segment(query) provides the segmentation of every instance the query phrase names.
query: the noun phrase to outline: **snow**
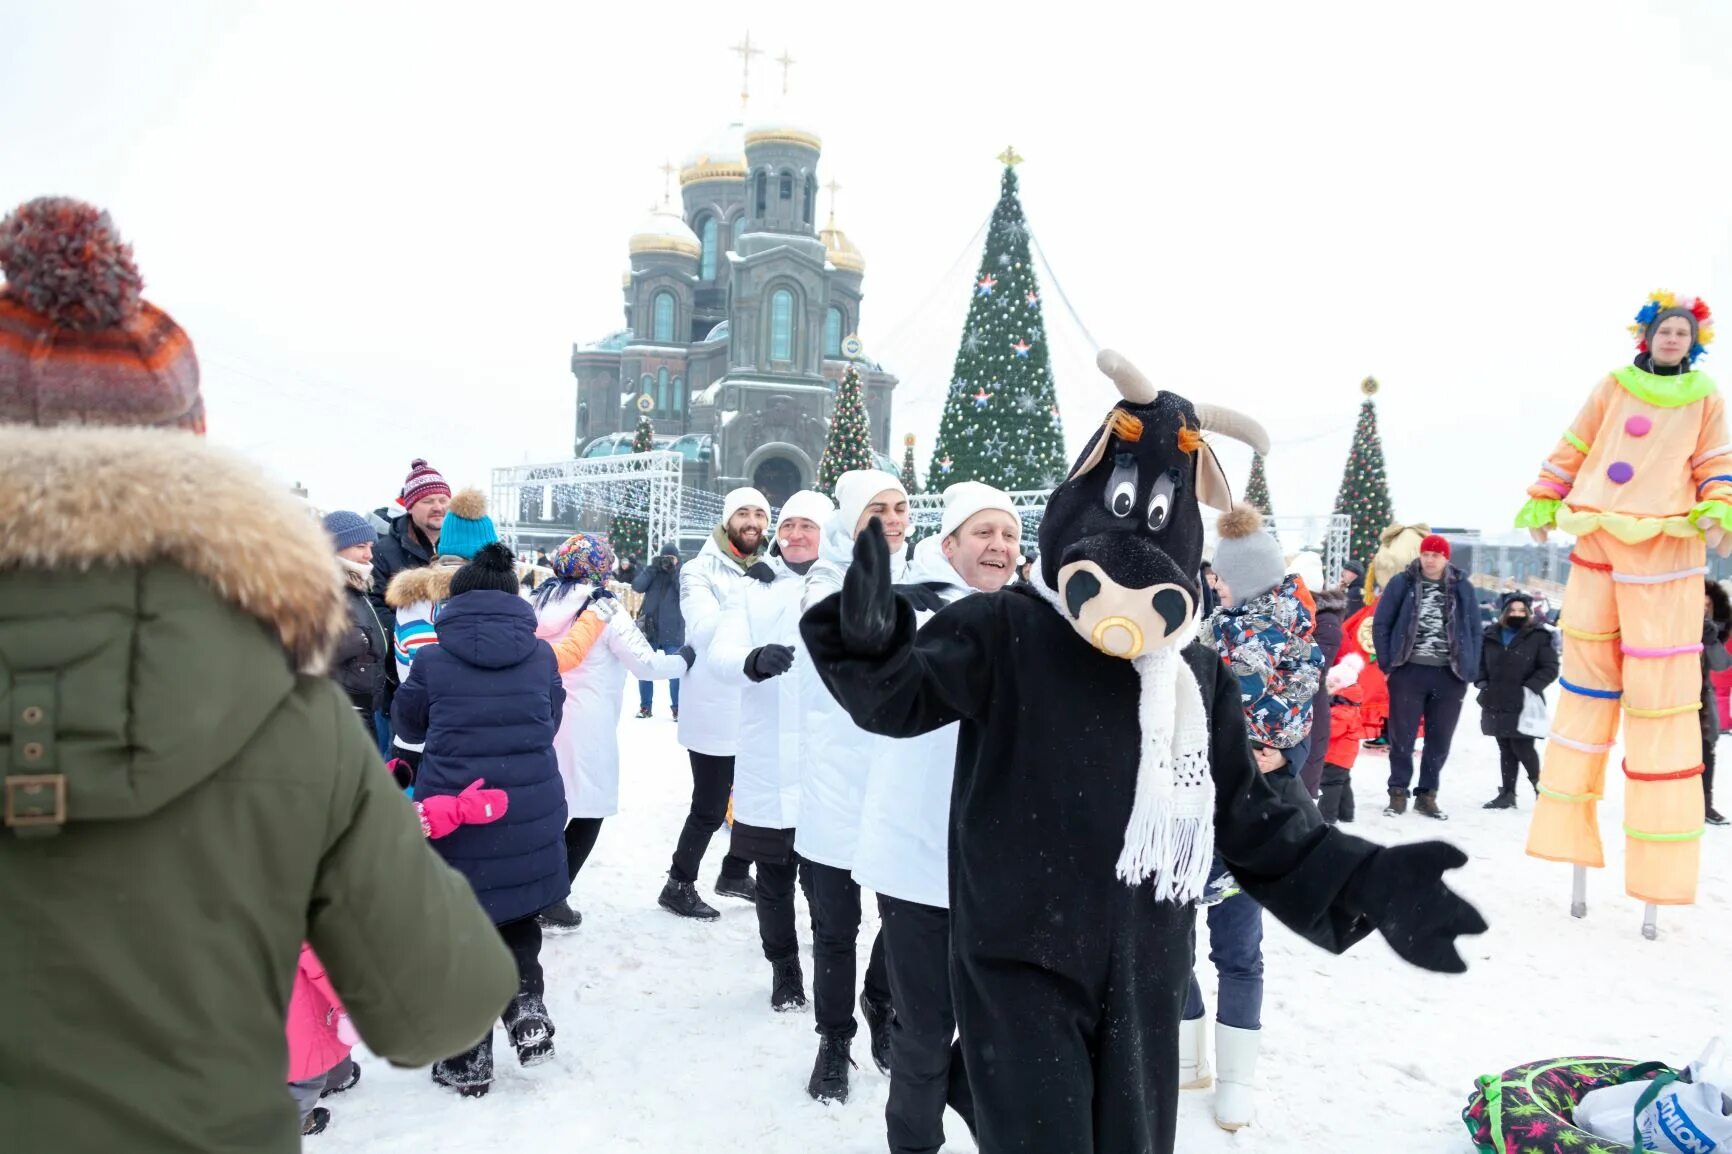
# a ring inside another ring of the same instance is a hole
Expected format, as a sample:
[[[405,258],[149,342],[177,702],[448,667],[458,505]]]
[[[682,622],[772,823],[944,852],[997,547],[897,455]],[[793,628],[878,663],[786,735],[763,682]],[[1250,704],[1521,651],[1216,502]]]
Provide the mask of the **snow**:
[[[1731,944],[1732,828],[1706,830],[1699,906],[1661,909],[1658,942],[1640,937],[1642,906],[1621,893],[1622,838],[1607,836],[1608,870],[1590,872],[1588,918],[1569,918],[1570,869],[1522,854],[1532,795],[1524,781],[1517,813],[1481,810],[1496,788],[1498,759],[1469,703],[1439,795],[1452,821],[1382,817],[1385,758],[1367,750],[1354,771],[1359,818],[1350,831],[1384,844],[1443,836],[1465,850],[1472,862],[1451,879],[1484,911],[1492,931],[1466,943],[1467,976],[1432,976],[1405,965],[1375,936],[1341,957],[1328,956],[1266,919],[1266,997],[1256,1125],[1233,1136],[1213,1126],[1209,1090],[1182,1095],[1178,1149],[1194,1154],[1225,1151],[1459,1154],[1470,1149],[1458,1117],[1476,1077],[1540,1057],[1595,1053],[1684,1064],[1716,1033],[1732,1033],[1726,977]],[[498,1070],[490,1097],[469,1102],[432,1085],[426,1070],[396,1070],[356,1049],[366,1071],[357,1089],[325,1101],[333,1122],[308,1150],[388,1152],[754,1151],[763,1154],[876,1154],[886,1149],[883,1114],[888,1083],[869,1062],[864,1026],[856,1042],[854,1095],[844,1106],[819,1107],[803,1091],[817,1046],[810,1012],[778,1016],[768,1009],[769,977],[749,905],[710,895],[726,832],[711,842],[699,888],[724,914],[717,924],[680,922],[655,904],[689,796],[689,770],[660,690],[655,719],[635,721],[630,687],[621,725],[622,813],[608,821],[572,897],[586,920],[576,933],[548,937],[542,951],[558,1056],[532,1069],[520,1070],[502,1033],[494,1038]],[[1603,833],[1619,829],[1621,783],[1614,780],[1600,819]],[[975,1151],[960,1120],[950,1114],[948,1154]],[[1212,1007],[1215,988],[1199,917],[1199,974]],[[802,897],[799,918],[808,989],[811,982],[809,927]],[[860,972],[878,922],[874,909],[861,927]],[[400,964],[403,988],[415,989],[415,958]]]

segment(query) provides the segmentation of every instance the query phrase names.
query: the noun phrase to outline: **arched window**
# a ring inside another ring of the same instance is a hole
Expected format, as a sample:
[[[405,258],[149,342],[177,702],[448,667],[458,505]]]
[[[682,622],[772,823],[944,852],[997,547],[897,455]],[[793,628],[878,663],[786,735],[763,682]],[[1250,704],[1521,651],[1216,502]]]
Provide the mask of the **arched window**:
[[[700,234],[702,246],[701,269],[701,279],[705,281],[713,281],[716,275],[717,266],[718,222],[715,217],[707,217],[701,225]]]
[[[815,177],[809,175],[805,181],[804,196],[804,208],[803,217],[805,224],[812,225],[814,218],[814,207],[816,186]]]
[[[826,357],[837,358],[841,356],[844,317],[841,308],[831,306],[826,310],[824,333],[824,353]]]
[[[677,415],[683,413],[685,408],[685,396],[684,383],[680,377],[674,377],[672,383],[672,400],[673,412]]]
[[[790,291],[783,289],[775,291],[771,299],[771,361],[792,361],[792,319],[793,297]]]
[[[671,410],[668,370],[664,367],[658,370],[656,396],[656,409],[657,415],[664,415]]]
[[[654,377],[647,373],[643,375],[641,382],[641,394],[654,396]],[[635,409],[635,398],[632,405]],[[632,425],[635,427],[635,420]]]
[[[755,217],[760,220],[764,217],[767,207],[767,173],[760,171],[756,176],[755,197]]]
[[[658,343],[671,343],[674,339],[674,317],[675,305],[673,293],[663,291],[656,294],[653,299],[653,317],[652,340]]]
[[[780,177],[779,186],[779,198],[783,201],[791,201],[793,194],[793,176],[791,172],[783,172]]]
[[[733,240],[737,245],[738,239],[748,231],[748,216],[743,213],[740,217],[736,218],[732,225],[732,234]]]

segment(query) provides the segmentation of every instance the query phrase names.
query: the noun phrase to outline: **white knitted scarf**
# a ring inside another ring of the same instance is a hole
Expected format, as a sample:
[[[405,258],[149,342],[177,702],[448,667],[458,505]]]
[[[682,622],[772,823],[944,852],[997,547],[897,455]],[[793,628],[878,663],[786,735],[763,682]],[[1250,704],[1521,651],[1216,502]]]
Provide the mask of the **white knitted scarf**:
[[[1203,896],[1214,852],[1214,790],[1210,767],[1210,736],[1198,682],[1181,654],[1199,626],[1194,616],[1174,639],[1154,651],[1131,660],[1140,682],[1138,716],[1141,743],[1134,803],[1115,872],[1132,887],[1153,876],[1155,900],[1185,903]],[[1059,598],[1035,569],[1032,587],[1069,622]]]

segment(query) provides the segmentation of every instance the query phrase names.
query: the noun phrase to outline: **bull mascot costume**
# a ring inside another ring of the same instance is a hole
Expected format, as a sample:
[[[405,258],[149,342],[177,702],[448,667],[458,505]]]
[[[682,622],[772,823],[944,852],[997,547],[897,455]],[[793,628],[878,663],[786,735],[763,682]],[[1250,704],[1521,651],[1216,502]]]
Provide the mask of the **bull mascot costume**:
[[[1595,804],[1604,796],[1607,758],[1623,728],[1625,892],[1646,904],[1644,936],[1656,937],[1656,906],[1694,903],[1705,814],[1703,734],[1700,727],[1706,549],[1732,553],[1732,456],[1722,399],[1710,377],[1692,368],[1713,338],[1712,317],[1705,302],[1656,291],[1636,316],[1637,358],[1602,379],[1546,459],[1516,522],[1543,542],[1552,527],[1576,537],[1560,625],[1564,638],[1560,701],[1546,753],[1527,848],[1529,855],[1575,865],[1572,914],[1586,915],[1585,868],[1605,865]]]
[[[808,610],[801,631],[824,684],[863,729],[901,739],[960,722],[950,817],[951,970],[960,1040],[983,1154],[1029,1151],[1108,1154],[1173,1150],[1178,1089],[1179,1027],[1193,954],[1195,907],[1217,853],[1257,901],[1301,935],[1337,953],[1378,928],[1402,958],[1429,970],[1462,972],[1455,937],[1484,931],[1484,920],[1441,880],[1467,857],[1441,841],[1381,848],[1338,832],[1278,799],[1254,767],[1236,677],[1197,637],[1203,531],[1199,502],[1227,509],[1229,486],[1203,434],[1212,430],[1266,447],[1264,433],[1245,417],[1158,391],[1118,354],[1102,352],[1099,363],[1123,394],[1047,506],[1034,582],[960,599],[917,630],[914,608],[893,589],[886,542],[875,520],[860,534],[842,591]]]

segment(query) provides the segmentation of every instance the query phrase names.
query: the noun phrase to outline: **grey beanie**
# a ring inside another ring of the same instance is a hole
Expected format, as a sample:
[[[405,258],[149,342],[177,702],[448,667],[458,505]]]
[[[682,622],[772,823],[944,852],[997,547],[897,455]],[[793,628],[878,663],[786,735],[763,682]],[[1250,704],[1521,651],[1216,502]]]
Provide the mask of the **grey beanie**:
[[[1220,539],[1215,549],[1212,566],[1216,574],[1229,590],[1234,605],[1241,605],[1275,588],[1282,580],[1286,567],[1281,547],[1264,528],[1262,514],[1252,506],[1241,503],[1222,515],[1218,523]]]
[[[1674,307],[1659,312],[1648,324],[1644,334],[1644,341],[1651,348],[1657,328],[1666,320],[1675,317],[1682,317],[1689,323],[1691,335],[1691,349],[1699,343],[1700,338],[1699,323],[1698,319],[1690,309],[1682,307]]]
[[[326,514],[323,520],[323,527],[334,543],[336,551],[363,544],[373,544],[377,542],[379,535],[371,523],[365,518],[354,512],[339,510]]]

